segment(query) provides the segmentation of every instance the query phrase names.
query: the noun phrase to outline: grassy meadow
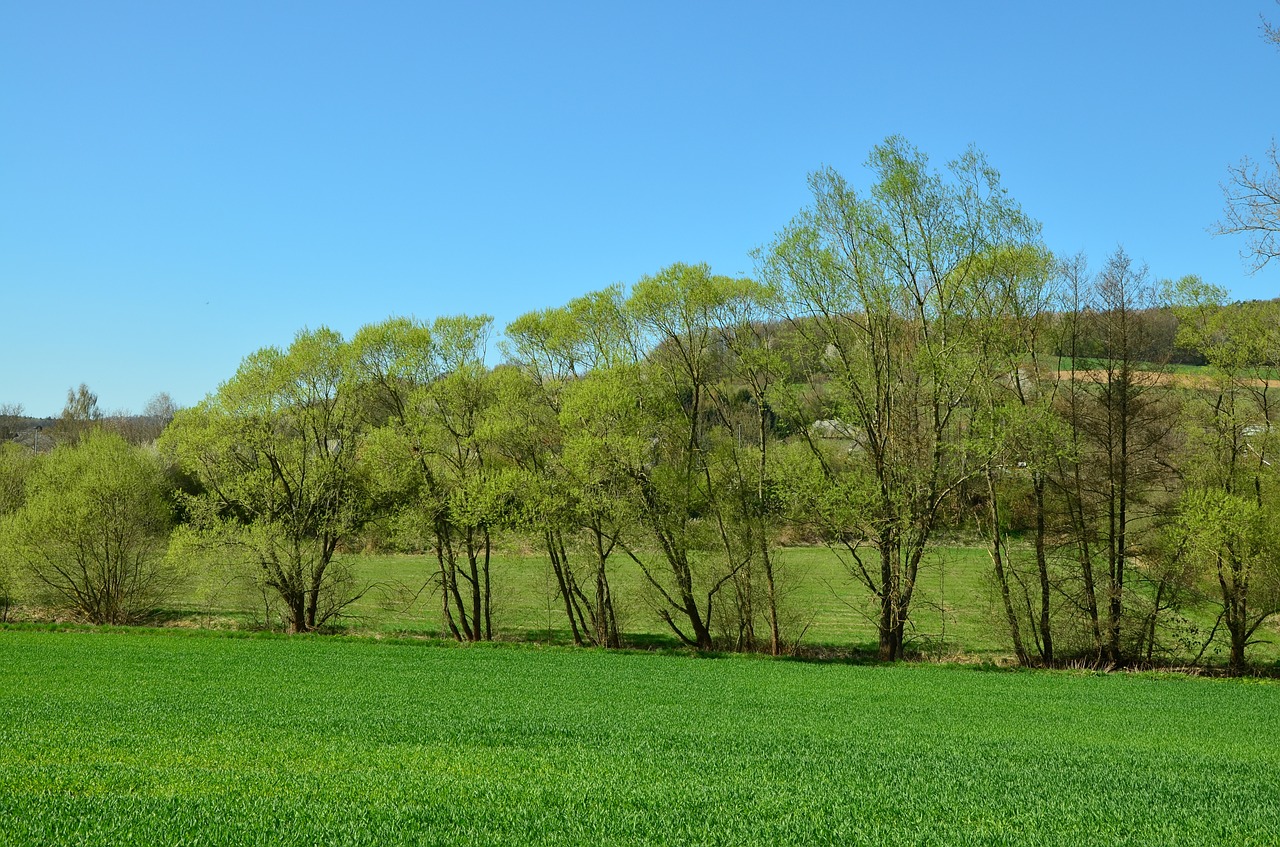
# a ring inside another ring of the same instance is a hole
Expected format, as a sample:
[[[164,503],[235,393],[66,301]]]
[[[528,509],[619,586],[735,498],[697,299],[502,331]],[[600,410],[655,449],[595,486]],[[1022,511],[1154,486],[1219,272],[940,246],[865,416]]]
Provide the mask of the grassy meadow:
[[[921,571],[912,609],[909,651],[926,657],[996,659],[1012,655],[986,549],[974,546],[940,546],[933,549]],[[786,547],[777,552],[783,636],[788,646],[840,651],[876,649],[875,604],[866,588],[851,577],[846,564],[824,547]],[[344,557],[365,593],[341,623],[348,632],[361,634],[443,636],[438,595],[427,582],[437,564],[431,556],[361,554]],[[492,564],[494,627],[501,640],[567,645],[572,639],[547,558],[529,552],[508,549],[496,554]],[[188,585],[182,600],[166,612],[172,623],[213,628],[253,628],[263,623],[262,599],[230,585],[211,568]],[[637,566],[627,560],[616,561],[610,577],[625,642],[634,647],[679,645],[657,613],[654,595]],[[1280,660],[1280,630],[1276,622],[1260,631],[1263,642],[1250,648],[1253,661],[1266,664]],[[1199,634],[1186,648],[1193,654],[1214,623],[1211,609],[1187,611]],[[1205,662],[1225,662],[1225,644],[1217,643],[1205,652]],[[1071,642],[1065,620],[1056,627],[1060,650]],[[758,635],[768,641],[763,621]],[[721,602],[732,602],[727,592]]]
[[[918,651],[946,655],[961,651],[985,655],[1007,652],[990,581],[990,559],[983,548],[936,547],[922,571],[913,611],[913,645]],[[853,579],[843,561],[824,547],[787,547],[776,553],[784,637],[790,645],[875,648],[875,606],[867,589]],[[409,555],[350,554],[343,557],[364,592],[341,623],[355,633],[441,635],[440,595],[428,582],[437,565],[433,556]],[[548,559],[535,553],[509,549],[496,552],[492,563],[494,627],[501,639],[566,644],[572,639]],[[215,568],[191,580],[178,602],[165,613],[176,621],[212,627],[252,627],[265,617],[261,599],[228,583]],[[610,576],[621,627],[632,646],[676,646],[675,638],[657,613],[654,593],[636,565],[618,556]],[[727,587],[718,602],[731,603],[731,589]]]
[[[456,647],[412,640],[194,634],[165,631],[44,632],[28,628],[0,631],[0,843],[105,845],[404,844],[1273,844],[1280,840],[1280,798],[1275,741],[1280,735],[1280,685],[1276,682],[990,670],[934,665],[864,666],[499,645]]]

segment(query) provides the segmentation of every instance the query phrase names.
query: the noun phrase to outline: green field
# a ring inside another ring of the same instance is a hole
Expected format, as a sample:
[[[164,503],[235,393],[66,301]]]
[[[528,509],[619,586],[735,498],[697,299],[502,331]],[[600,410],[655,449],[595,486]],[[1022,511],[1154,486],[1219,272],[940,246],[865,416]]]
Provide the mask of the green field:
[[[930,665],[880,667],[511,646],[450,647],[404,640],[102,632],[70,633],[10,629],[0,632],[0,840],[6,844],[1171,844],[1275,844],[1280,838],[1280,789],[1275,738],[1280,737],[1280,685],[1269,682],[998,671]]]
[[[938,547],[922,569],[913,616],[912,645],[917,651],[944,655],[959,652],[988,655],[1008,652],[989,584],[990,560],[985,550],[975,547]],[[876,637],[873,600],[865,587],[853,580],[843,562],[823,547],[790,547],[777,551],[783,632],[788,644],[874,648]],[[417,555],[346,555],[359,585],[367,591],[342,624],[354,633],[442,635],[438,593],[425,584],[437,566],[434,557]],[[507,550],[496,555],[493,565],[493,609],[495,630],[505,640],[569,643],[570,633],[547,557]],[[675,638],[656,612],[651,591],[637,566],[619,559],[610,576],[624,637],[636,645],[676,645]],[[264,616],[253,612],[257,597],[228,588],[216,579],[195,580],[173,612],[180,619],[205,626],[232,625],[250,628]]]
[[[1013,655],[993,581],[987,550],[972,546],[934,547],[921,571],[912,610],[909,650],[924,657],[998,659]],[[821,649],[875,651],[874,602],[865,587],[853,580],[844,564],[830,550],[820,547],[787,547],[776,553],[780,572],[782,629],[786,645]],[[425,585],[437,565],[433,557],[408,555],[356,555],[346,557],[365,593],[341,624],[349,633],[443,636],[438,595]],[[496,556],[493,565],[493,609],[495,632],[499,639],[568,645],[571,639],[563,606],[555,593],[555,583],[546,557],[508,550]],[[265,616],[254,612],[256,597],[230,588],[216,580],[191,583],[184,600],[169,612],[173,622],[212,628],[256,628]],[[625,641],[634,646],[677,646],[677,641],[655,611],[652,594],[637,566],[619,561],[610,576]],[[1262,642],[1249,648],[1252,661],[1265,665],[1280,659],[1277,621],[1259,631]],[[1215,611],[1209,607],[1186,611],[1206,635],[1213,626]],[[1212,665],[1225,662],[1225,632],[1220,632],[1218,642],[1205,652],[1204,661]],[[1070,645],[1066,626],[1056,626],[1060,649]],[[1197,640],[1188,655],[1200,648]]]

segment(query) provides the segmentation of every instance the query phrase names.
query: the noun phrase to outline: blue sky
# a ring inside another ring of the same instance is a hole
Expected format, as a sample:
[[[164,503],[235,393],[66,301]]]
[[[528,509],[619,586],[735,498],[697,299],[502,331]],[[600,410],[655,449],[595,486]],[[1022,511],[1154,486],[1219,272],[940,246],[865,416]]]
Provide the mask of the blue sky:
[[[286,344],[304,326],[328,325],[346,334],[389,315],[493,314],[499,328],[520,314],[680,262],[709,262],[718,273],[751,274],[751,255],[807,203],[806,174],[830,164],[861,186],[867,150],[890,134],[903,134],[940,166],[972,143],[984,151],[1057,253],[1087,252],[1095,268],[1120,244],[1158,278],[1197,273],[1244,298],[1280,295],[1280,266],[1249,276],[1236,239],[1211,236],[1228,164],[1260,153],[1280,130],[1280,53],[1259,38],[1259,13],[1280,23],[1280,7],[1270,2],[872,3],[372,3],[280,2],[30,3],[0,1],[0,323],[3,335],[0,402],[21,402],[29,415],[58,414],[69,387],[87,381],[105,409],[139,409],[162,389],[187,406],[215,389],[257,347]]]

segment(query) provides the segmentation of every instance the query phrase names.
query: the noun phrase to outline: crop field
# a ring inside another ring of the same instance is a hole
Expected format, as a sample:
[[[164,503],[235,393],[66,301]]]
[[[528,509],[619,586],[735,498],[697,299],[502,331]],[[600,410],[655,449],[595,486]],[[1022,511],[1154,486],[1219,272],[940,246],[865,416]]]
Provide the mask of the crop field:
[[[1280,785],[1275,738],[1280,737],[1280,684],[1145,676],[993,671],[931,665],[879,667],[512,646],[451,647],[409,640],[120,632],[48,632],[29,629],[0,630],[0,843],[9,844],[998,844],[1273,844],[1280,840]]]

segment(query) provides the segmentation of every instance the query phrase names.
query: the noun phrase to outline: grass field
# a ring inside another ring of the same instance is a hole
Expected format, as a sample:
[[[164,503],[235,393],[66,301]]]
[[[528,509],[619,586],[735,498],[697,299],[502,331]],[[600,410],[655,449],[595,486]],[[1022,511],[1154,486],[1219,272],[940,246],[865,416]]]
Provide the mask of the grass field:
[[[912,610],[909,650],[928,656],[992,659],[1011,655],[1004,621],[991,583],[991,563],[985,548],[941,545],[933,550],[922,568]],[[876,640],[872,597],[831,551],[820,547],[790,547],[778,551],[784,641],[812,648],[875,650]],[[434,558],[421,556],[356,555],[347,557],[359,584],[369,589],[343,623],[353,633],[441,636],[442,632],[438,594],[423,586],[436,566]],[[494,626],[500,639],[558,644],[571,642],[567,622],[546,557],[507,551],[495,557],[493,568]],[[676,646],[677,641],[655,611],[644,577],[632,562],[619,561],[612,572],[611,581],[625,640],[633,646]],[[253,626],[253,596],[195,585],[175,613],[179,620],[206,626]],[[1259,633],[1264,642],[1250,647],[1251,660],[1268,665],[1280,659],[1280,642],[1276,624],[1270,624]],[[1215,611],[1205,608],[1191,613],[1206,635],[1212,627]],[[1226,642],[1206,650],[1205,660],[1211,664],[1225,661]],[[1059,648],[1066,644],[1066,629],[1058,628]],[[1199,641],[1189,650],[1193,656]]]
[[[1007,652],[989,588],[990,561],[985,550],[974,547],[938,547],[922,570],[913,607],[912,648],[938,654],[959,651],[983,655]],[[791,644],[875,648],[874,605],[866,588],[853,580],[844,564],[831,551],[820,547],[790,547],[777,552],[784,638]],[[437,566],[434,557],[413,555],[347,555],[358,585],[369,588],[344,622],[353,632],[442,635],[438,593],[424,585]],[[494,625],[502,639],[568,644],[570,633],[548,560],[540,555],[505,551],[497,555],[492,566]],[[619,559],[610,576],[621,626],[631,644],[675,646],[675,638],[655,610],[651,590],[634,563]],[[255,597],[222,586],[196,583],[173,611],[197,623],[252,623]],[[723,602],[731,602],[727,590]]]
[[[103,632],[74,633],[0,629],[0,842],[7,844],[308,844],[1275,844],[1280,838],[1280,786],[1275,739],[1280,736],[1280,683],[990,670],[929,665],[881,667],[506,646],[453,647],[399,640]]]

